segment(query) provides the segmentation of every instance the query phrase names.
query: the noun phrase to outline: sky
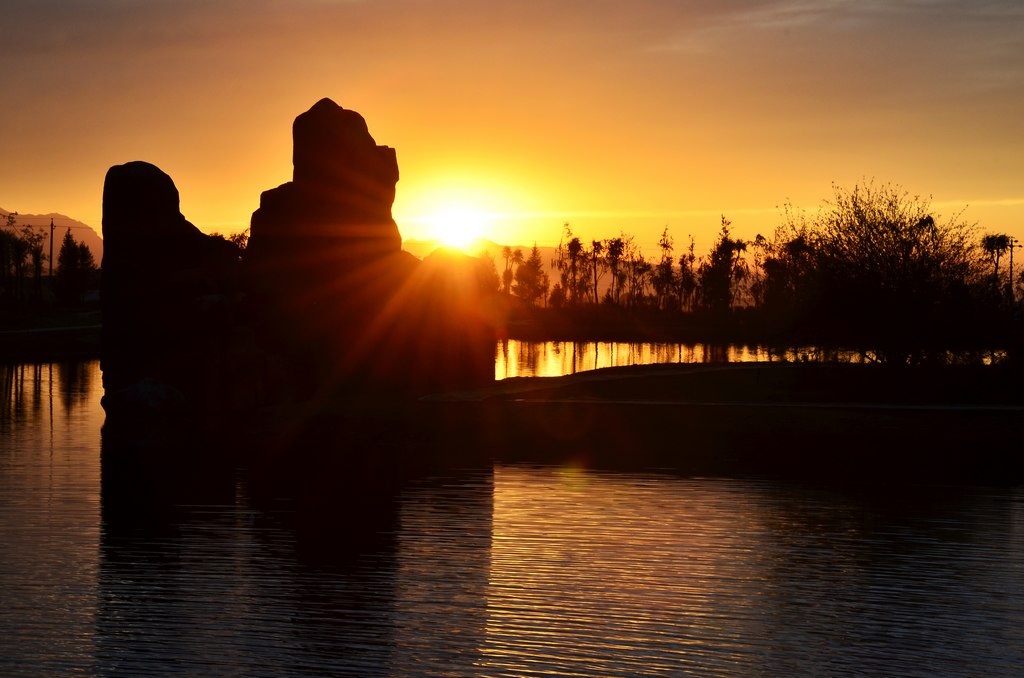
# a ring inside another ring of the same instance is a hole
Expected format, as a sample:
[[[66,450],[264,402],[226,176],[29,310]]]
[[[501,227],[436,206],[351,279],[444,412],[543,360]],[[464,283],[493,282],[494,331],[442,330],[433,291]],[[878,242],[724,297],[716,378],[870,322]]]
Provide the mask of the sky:
[[[1024,240],[1024,4],[1017,0],[379,0],[5,0],[0,10],[5,39],[0,64],[0,151],[0,207],[25,213],[60,212],[100,229],[102,181],[110,165],[146,159],[172,176],[180,192],[182,213],[204,231],[235,232],[246,228],[263,192],[291,179],[291,121],[324,96],[363,114],[377,143],[396,148],[401,175],[393,213],[405,238],[432,238],[439,221],[470,221],[497,243],[556,245],[566,222],[584,239],[630,234],[651,250],[666,226],[680,249],[692,234],[700,250],[711,246],[724,214],[739,238],[774,232],[784,203],[814,212],[837,186],[891,183],[931,201],[935,214],[977,222],[980,232],[1006,232]]]

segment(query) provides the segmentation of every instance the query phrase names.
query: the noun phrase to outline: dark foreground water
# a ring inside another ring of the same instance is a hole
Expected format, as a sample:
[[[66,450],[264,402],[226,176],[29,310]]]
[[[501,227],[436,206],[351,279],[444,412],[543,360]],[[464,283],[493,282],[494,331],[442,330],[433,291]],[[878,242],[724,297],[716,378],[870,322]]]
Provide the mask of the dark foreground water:
[[[240,473],[226,492],[170,494],[141,511],[122,501],[100,466],[100,376],[97,364],[0,367],[4,387],[0,437],[0,675],[518,676],[529,675],[826,675],[1017,676],[1024,673],[1024,488],[834,488],[752,480],[679,477],[667,472],[617,473],[575,468],[504,466],[420,479],[366,513],[330,510],[345,497],[318,497],[325,514],[311,526],[297,517],[294,501],[254,502]]]

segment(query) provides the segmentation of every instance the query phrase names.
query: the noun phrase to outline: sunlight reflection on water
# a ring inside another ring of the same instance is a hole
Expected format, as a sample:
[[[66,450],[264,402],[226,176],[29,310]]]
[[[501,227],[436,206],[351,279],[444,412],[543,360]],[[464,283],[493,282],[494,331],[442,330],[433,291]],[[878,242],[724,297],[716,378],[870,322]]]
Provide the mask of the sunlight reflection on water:
[[[547,377],[567,375],[596,369],[637,365],[766,362],[821,362],[868,363],[878,361],[873,352],[805,346],[778,348],[756,345],[734,344],[572,341],[529,341],[506,339],[497,342],[495,350],[495,378],[499,380],[514,377]],[[951,362],[975,362],[990,364],[1006,358],[1005,351],[980,351],[961,354],[939,351],[930,358]]]
[[[703,363],[773,361],[840,360],[848,362],[860,362],[864,357],[849,351],[832,351],[827,353],[811,347],[786,349],[781,351],[764,347],[733,344],[725,345],[640,342],[582,342],[560,341],[533,342],[509,339],[497,342],[495,356],[495,378],[500,379],[522,376],[558,376],[607,367],[676,363],[682,364]]]

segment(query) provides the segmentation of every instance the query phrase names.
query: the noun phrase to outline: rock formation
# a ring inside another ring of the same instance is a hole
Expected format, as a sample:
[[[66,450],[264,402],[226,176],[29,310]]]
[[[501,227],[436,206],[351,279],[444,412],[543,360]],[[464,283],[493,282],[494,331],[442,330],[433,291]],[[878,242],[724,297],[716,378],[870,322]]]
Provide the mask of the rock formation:
[[[159,392],[161,401],[196,396],[195,391],[204,389],[202,371],[210,355],[220,351],[230,331],[229,286],[239,264],[239,249],[225,240],[203,234],[180,213],[178,192],[171,178],[155,166],[145,162],[132,162],[110,168],[105,179],[103,195],[103,235],[105,246],[102,264],[103,378],[107,397],[144,400]],[[149,395],[128,393],[126,389],[145,390]]]
[[[391,213],[399,173],[394,149],[376,144],[361,116],[325,98],[296,118],[293,127],[293,181],[262,193],[259,209],[253,215],[245,263],[258,306],[268,310],[264,332],[290,360],[303,388],[324,391],[361,386],[429,390],[479,383],[493,379],[493,343],[466,300],[466,290],[444,296],[445,275],[425,270],[413,256],[401,250],[401,237]]]
[[[109,169],[103,196],[103,366],[108,412],[119,402],[157,410],[163,403],[208,414],[298,399],[308,401],[370,391],[398,397],[481,384],[493,380],[493,336],[482,312],[474,262],[448,258],[426,264],[401,250],[401,237],[391,213],[398,173],[395,150],[375,143],[362,117],[325,98],[294,120],[294,180],[262,194],[259,209],[253,214],[248,248],[242,253],[225,239],[204,235],[180,213],[177,189],[170,177],[149,163],[135,162]]]

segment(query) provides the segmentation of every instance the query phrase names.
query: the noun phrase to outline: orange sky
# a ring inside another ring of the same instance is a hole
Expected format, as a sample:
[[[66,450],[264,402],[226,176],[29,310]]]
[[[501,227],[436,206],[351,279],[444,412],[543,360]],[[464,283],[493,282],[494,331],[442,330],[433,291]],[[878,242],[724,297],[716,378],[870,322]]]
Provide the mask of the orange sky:
[[[864,178],[900,184],[913,194],[931,195],[938,214],[949,215],[969,205],[964,216],[984,230],[1024,235],[1024,9],[1019,0],[932,1],[910,0],[527,0],[508,2],[428,0],[148,0],[10,0],[3,11],[5,43],[0,88],[7,95],[0,109],[0,207],[25,213],[61,212],[100,228],[102,178],[110,165],[142,158],[171,174],[181,193],[183,214],[206,232],[244,229],[262,191],[291,179],[290,125],[295,116],[325,96],[362,113],[377,141],[397,148],[401,175],[394,212],[405,237],[427,237],[431,213],[464,205],[496,214],[484,234],[501,243],[555,245],[565,220],[584,238],[634,233],[641,244],[652,248],[666,224],[680,248],[691,232],[702,249],[710,245],[724,212],[741,238],[773,231],[782,202],[813,209],[831,194],[832,181],[847,187]]]

